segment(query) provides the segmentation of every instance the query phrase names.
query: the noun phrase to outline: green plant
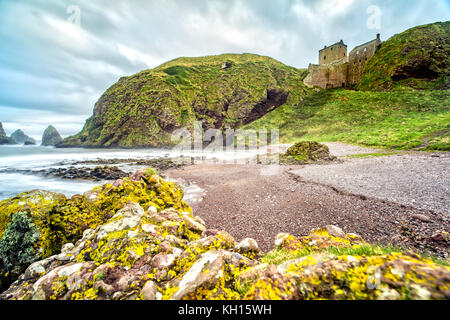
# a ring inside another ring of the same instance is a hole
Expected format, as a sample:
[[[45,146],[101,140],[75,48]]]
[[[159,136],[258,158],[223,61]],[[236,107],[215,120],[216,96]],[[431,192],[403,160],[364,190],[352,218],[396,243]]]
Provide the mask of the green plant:
[[[34,224],[30,216],[27,212],[19,212],[13,215],[12,220],[8,225],[0,241],[0,288],[3,288],[11,283],[14,276],[18,276],[32,263],[39,259],[39,255],[35,252],[34,243],[39,237],[39,230]]]

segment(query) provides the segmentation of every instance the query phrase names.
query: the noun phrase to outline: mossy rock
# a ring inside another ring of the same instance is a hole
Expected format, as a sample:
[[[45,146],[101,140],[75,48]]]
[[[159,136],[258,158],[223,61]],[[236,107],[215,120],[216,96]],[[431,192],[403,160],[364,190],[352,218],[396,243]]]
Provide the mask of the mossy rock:
[[[294,165],[301,164],[308,164],[316,162],[323,162],[332,161],[337,158],[333,156],[330,153],[328,146],[312,141],[303,141],[298,143],[297,143],[288,149],[286,153],[280,156],[280,162],[283,164],[290,164]]]
[[[23,237],[19,234],[14,235],[14,230],[36,230],[33,242],[29,241],[27,246],[18,247],[18,255],[34,256],[34,260],[44,259],[57,254],[65,243],[73,243],[82,237],[84,231],[88,229],[94,229],[103,224],[114,215],[116,211],[121,209],[129,203],[138,203],[146,210],[150,207],[154,207],[158,210],[172,208],[181,212],[191,212],[190,208],[183,200],[183,191],[175,184],[165,181],[161,177],[143,174],[124,179],[114,185],[106,184],[98,187],[82,195],[77,195],[68,200],[64,195],[47,191],[36,190],[24,193],[16,197],[0,202],[0,243],[4,242],[13,243],[4,250],[5,254],[0,250],[0,290],[4,289],[20,275],[33,260],[27,258],[26,262],[15,259],[16,263],[11,261],[10,256],[5,252],[11,252],[11,245],[15,246],[15,242],[7,239]],[[19,213],[26,213],[28,218],[26,227],[17,228],[11,225],[14,221],[14,215]]]

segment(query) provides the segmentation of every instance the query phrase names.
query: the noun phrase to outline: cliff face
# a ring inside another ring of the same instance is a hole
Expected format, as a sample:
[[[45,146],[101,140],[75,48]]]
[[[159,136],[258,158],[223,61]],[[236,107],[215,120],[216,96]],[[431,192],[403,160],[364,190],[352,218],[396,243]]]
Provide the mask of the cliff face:
[[[0,123],[0,137],[5,137],[6,135],[6,133],[1,122]]]
[[[363,74],[357,88],[361,90],[389,90],[398,85],[408,86],[419,89],[446,89],[450,88],[450,21],[415,27],[397,35],[384,42],[381,48],[368,62],[363,72]]]
[[[195,120],[203,121],[203,128],[235,128],[253,121],[284,104],[297,104],[308,92],[302,81],[306,75],[305,71],[286,66],[271,58],[249,54],[227,54],[222,55],[198,58],[181,58],[171,61],[151,70],[144,71],[132,76],[123,78],[106,91],[95,106],[93,116],[87,120],[83,130],[78,134],[63,141],[59,147],[82,146],[111,147],[115,146],[124,147],[167,146],[171,145],[171,133],[178,128],[191,128]]]

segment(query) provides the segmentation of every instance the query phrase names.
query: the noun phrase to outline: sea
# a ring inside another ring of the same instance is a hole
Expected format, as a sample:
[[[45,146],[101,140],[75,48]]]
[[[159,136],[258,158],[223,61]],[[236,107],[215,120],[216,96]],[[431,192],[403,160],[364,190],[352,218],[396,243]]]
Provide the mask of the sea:
[[[137,159],[141,160],[160,158],[199,157],[205,161],[221,161],[229,163],[237,159],[246,159],[255,155],[259,151],[225,152],[208,152],[196,153],[181,151],[174,151],[166,149],[140,149],[136,150],[124,149],[96,149],[74,148],[61,148],[37,146],[0,146],[0,201],[27,191],[37,189],[63,193],[69,197],[75,194],[81,194],[108,181],[94,181],[75,179],[65,179],[45,176],[37,172],[51,168],[78,167],[76,166],[90,167],[86,165],[77,165],[76,162],[82,161],[106,159]],[[114,165],[127,172],[132,172],[141,168],[125,164]]]

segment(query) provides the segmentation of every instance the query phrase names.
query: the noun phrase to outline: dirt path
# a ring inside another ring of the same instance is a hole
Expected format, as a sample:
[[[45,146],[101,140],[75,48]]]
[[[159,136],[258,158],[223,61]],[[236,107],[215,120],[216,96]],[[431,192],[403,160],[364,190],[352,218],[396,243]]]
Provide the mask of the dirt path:
[[[435,212],[419,209],[385,201],[343,193],[338,190],[314,183],[305,182],[290,171],[299,169],[302,167],[285,167],[275,176],[262,176],[260,172],[262,165],[228,165],[220,164],[208,165],[202,164],[164,172],[170,178],[181,179],[186,183],[201,187],[204,191],[202,201],[193,201],[192,205],[195,214],[203,218],[210,228],[229,231],[238,241],[249,236],[256,239],[263,250],[272,249],[275,236],[281,232],[288,232],[298,236],[307,235],[311,229],[322,227],[331,224],[337,225],[347,232],[359,233],[368,241],[374,243],[391,243],[404,246],[413,246],[421,250],[427,249],[444,257],[448,255],[448,249],[445,242],[436,241],[431,238],[437,232],[450,230],[449,223],[445,215]],[[427,217],[431,222],[425,222],[414,216],[421,215]]]

